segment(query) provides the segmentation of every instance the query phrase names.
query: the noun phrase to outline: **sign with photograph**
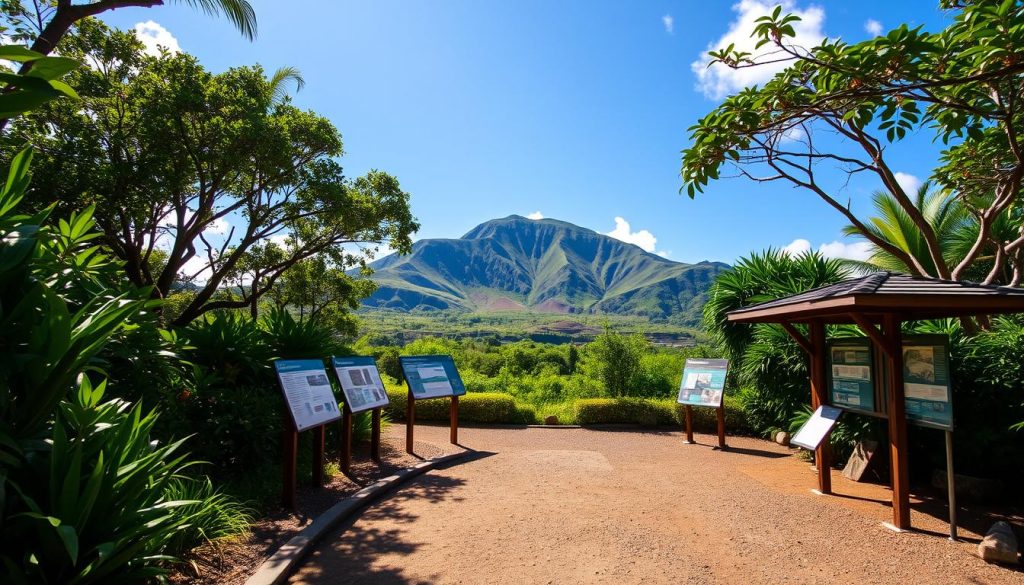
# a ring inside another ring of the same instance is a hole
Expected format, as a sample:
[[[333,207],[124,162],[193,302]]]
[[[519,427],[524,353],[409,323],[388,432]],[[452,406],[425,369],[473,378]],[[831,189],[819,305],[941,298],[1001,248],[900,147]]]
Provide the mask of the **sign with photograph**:
[[[321,360],[276,360],[274,363],[284,396],[297,430],[301,431],[339,419],[341,414],[330,383],[327,372]]]
[[[834,426],[843,411],[838,408],[822,404],[811,416],[792,438],[790,443],[814,451],[821,443]]]
[[[950,371],[948,357],[948,339],[944,336],[909,336],[903,340],[903,374],[906,416],[909,421],[920,425],[952,430],[953,424]]]
[[[839,339],[832,342],[829,349],[829,400],[832,405],[856,411],[875,413],[875,389],[873,371],[872,347],[868,339]]]
[[[352,413],[356,413],[381,407],[388,406],[389,401],[374,358],[367,356],[354,356],[350,357],[332,357],[332,364],[340,382],[347,406]]]
[[[460,396],[465,394],[466,390],[453,361],[452,357],[447,355],[434,355],[430,356],[400,356],[400,361],[406,381],[415,400],[450,396]]]
[[[722,359],[687,359],[685,365],[677,401],[677,403],[694,406],[704,406],[718,408],[722,406],[728,364],[728,360]]]

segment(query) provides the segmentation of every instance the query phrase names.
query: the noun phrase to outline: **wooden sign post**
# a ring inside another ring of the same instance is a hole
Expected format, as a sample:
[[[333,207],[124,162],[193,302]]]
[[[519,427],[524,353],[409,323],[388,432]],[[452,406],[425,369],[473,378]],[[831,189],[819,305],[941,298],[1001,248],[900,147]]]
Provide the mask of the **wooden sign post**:
[[[408,388],[406,414],[406,452],[414,454],[415,404],[417,400],[447,397],[451,400],[449,409],[450,427],[450,442],[458,445],[458,427],[459,397],[467,392],[450,355],[433,355],[431,356],[400,356],[400,361],[404,380]]]
[[[727,448],[725,437],[724,394],[729,360],[719,359],[691,359],[686,360],[679,391],[677,402],[684,405],[686,438],[683,444],[695,444],[693,436],[693,406],[699,406],[715,408],[717,420],[718,448],[723,449]]]
[[[296,489],[298,433],[310,429],[314,430],[312,483],[317,489],[323,485],[323,478],[325,424],[338,419],[340,415],[338,406],[325,369],[321,360],[278,360],[274,363],[287,408],[284,416],[282,438],[282,505],[293,510],[297,504]]]
[[[332,364],[345,397],[342,415],[339,461],[341,470],[345,473],[350,473],[352,456],[353,415],[372,409],[371,438],[371,459],[380,462],[380,439],[381,407],[390,404],[374,358],[367,356],[332,357]]]

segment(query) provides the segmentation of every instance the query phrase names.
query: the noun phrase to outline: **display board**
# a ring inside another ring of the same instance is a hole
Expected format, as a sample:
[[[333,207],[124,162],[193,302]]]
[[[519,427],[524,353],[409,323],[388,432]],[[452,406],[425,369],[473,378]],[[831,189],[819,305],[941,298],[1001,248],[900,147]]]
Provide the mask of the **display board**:
[[[948,337],[940,335],[924,335],[920,336],[907,336],[903,341],[903,374],[906,416],[908,421],[916,424],[949,430],[953,429],[953,420],[951,383],[948,346]]]
[[[328,374],[321,360],[276,360],[274,363],[284,396],[297,430],[301,431],[339,419],[341,414],[329,381]]]
[[[679,404],[720,408],[723,400],[726,377],[728,366],[728,360],[722,359],[687,359],[685,364],[677,400]]]
[[[352,356],[348,357],[332,357],[332,364],[340,382],[345,398],[345,402],[351,412],[355,413],[387,406],[389,401],[374,358],[367,356]]]
[[[816,450],[826,436],[836,423],[843,410],[827,405],[821,405],[791,439],[790,443],[811,450]]]
[[[459,375],[451,356],[445,355],[431,355],[427,356],[403,356],[399,358],[407,384],[415,400],[451,396],[460,396],[466,393],[465,387]]]
[[[868,339],[858,338],[856,339],[836,339],[829,344],[829,402],[834,406],[867,413],[876,414],[875,388],[872,353],[872,345]]]

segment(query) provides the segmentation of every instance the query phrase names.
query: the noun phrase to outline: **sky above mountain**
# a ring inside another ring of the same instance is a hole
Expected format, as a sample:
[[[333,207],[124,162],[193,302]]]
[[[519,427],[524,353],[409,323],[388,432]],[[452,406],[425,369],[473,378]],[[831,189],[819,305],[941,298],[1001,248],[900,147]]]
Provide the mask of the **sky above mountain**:
[[[812,195],[781,184],[756,184],[740,178],[720,180],[694,201],[680,194],[680,151],[689,143],[686,129],[715,106],[723,96],[746,85],[764,81],[769,71],[706,69],[706,51],[733,42],[746,43],[754,20],[777,3],[758,0],[719,2],[484,0],[413,1],[409,0],[275,2],[253,0],[260,28],[256,42],[245,41],[225,19],[211,18],[185,6],[120,9],[104,18],[109,24],[136,31],[150,45],[193,53],[213,72],[257,62],[270,71],[282,66],[298,67],[307,83],[294,102],[328,116],[344,134],[346,173],[354,177],[376,167],[395,174],[412,196],[413,211],[423,224],[418,238],[457,237],[482,221],[511,214],[562,219],[636,244],[647,250],[681,262],[728,261],[770,246],[822,250],[831,255],[861,257],[865,246],[841,235],[842,218]],[[826,36],[855,42],[902,23],[938,30],[946,19],[935,0],[788,2],[782,4],[803,16],[797,38],[810,46]],[[927,133],[890,148],[888,157],[908,186],[927,178],[940,149]],[[837,173],[830,181],[857,212],[869,210],[868,194],[880,185],[861,179],[849,183]]]

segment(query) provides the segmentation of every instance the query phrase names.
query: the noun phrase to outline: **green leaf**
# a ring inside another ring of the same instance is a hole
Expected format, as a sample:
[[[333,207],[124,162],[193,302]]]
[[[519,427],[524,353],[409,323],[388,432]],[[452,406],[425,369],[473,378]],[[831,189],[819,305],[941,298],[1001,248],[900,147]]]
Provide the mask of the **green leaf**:
[[[32,62],[30,70],[25,75],[49,81],[55,80],[81,66],[80,62],[70,58],[48,56]]]

